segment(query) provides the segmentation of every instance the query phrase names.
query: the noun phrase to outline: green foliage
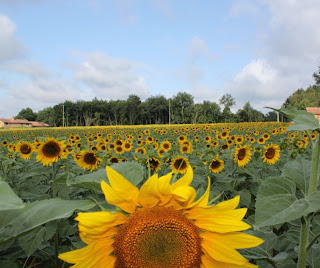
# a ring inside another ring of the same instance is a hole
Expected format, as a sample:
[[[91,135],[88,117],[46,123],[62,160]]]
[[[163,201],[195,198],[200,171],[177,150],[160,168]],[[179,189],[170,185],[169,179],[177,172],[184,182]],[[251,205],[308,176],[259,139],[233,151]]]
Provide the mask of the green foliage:
[[[31,121],[35,121],[37,117],[37,114],[33,112],[33,110],[32,109],[28,107],[29,108],[25,108],[21,110],[15,118],[18,119],[25,119]]]
[[[320,86],[315,85],[309,87],[305,90],[303,89],[299,89],[294,92],[291,96],[289,96],[283,104],[282,107],[287,109],[291,109],[304,110],[308,107],[319,107],[320,105]]]
[[[0,211],[11,210],[16,209],[20,209],[24,207],[24,205],[21,199],[17,196],[16,195],[10,187],[5,181],[0,181]]]

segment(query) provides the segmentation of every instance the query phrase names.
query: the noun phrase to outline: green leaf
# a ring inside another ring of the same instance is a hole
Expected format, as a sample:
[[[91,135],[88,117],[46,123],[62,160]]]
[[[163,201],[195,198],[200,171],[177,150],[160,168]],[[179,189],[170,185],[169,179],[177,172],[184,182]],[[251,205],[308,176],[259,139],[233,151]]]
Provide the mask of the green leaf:
[[[27,204],[23,209],[17,210],[11,210],[6,212],[0,219],[0,243],[5,241],[11,238],[16,237],[33,229],[45,223],[58,219],[66,218],[71,216],[74,210],[78,209],[83,210],[87,210],[95,206],[93,202],[86,200],[72,200],[52,199],[47,200],[42,200]]]
[[[4,181],[0,181],[0,211],[6,210],[19,209],[23,208],[24,206],[23,202],[22,201],[13,191],[8,184]]]
[[[91,173],[73,177],[72,176],[68,176],[66,181],[66,185],[76,187],[89,189],[97,191],[101,191],[101,187],[100,184],[102,180],[107,181],[107,179],[106,170],[103,168]]]
[[[19,268],[19,265],[14,262],[10,260],[0,260],[0,267],[3,268]]]
[[[320,132],[320,127],[319,120],[317,120],[313,114],[304,110],[293,110],[281,109],[279,110],[268,107],[266,107],[274,110],[284,115],[294,122],[294,125],[290,125],[287,130],[289,131],[293,131],[298,130],[298,131],[307,130],[319,130]]]
[[[245,233],[247,233],[253,235],[260,238],[264,240],[264,242],[260,245],[256,247],[247,249],[241,249],[240,251],[242,255],[249,259],[271,259],[271,256],[269,255],[269,251],[273,249],[275,246],[277,242],[277,237],[273,232],[269,232],[255,231],[250,230]]]
[[[19,244],[23,250],[24,250],[27,256],[28,257],[32,255],[40,246],[45,240],[46,242],[46,228],[44,227],[40,227],[40,226],[22,236],[21,235],[18,239]]]
[[[312,267],[318,267],[320,262],[320,244],[318,243],[316,244],[315,244],[309,249],[308,253],[307,260],[311,268]]]
[[[282,168],[282,175],[294,181],[303,194],[306,195],[309,187],[309,183],[311,166],[311,161],[309,161],[300,157],[298,157],[295,161],[289,162]]]
[[[315,192],[305,198],[298,199],[295,195],[295,183],[287,178],[281,177],[275,177],[269,178],[261,185],[257,195],[255,219],[258,227],[280,224],[292,221],[320,209],[320,192]]]
[[[136,162],[123,162],[115,164],[114,164],[110,167],[122,175],[134,185],[136,186],[143,180],[144,176],[144,170],[143,166]]]

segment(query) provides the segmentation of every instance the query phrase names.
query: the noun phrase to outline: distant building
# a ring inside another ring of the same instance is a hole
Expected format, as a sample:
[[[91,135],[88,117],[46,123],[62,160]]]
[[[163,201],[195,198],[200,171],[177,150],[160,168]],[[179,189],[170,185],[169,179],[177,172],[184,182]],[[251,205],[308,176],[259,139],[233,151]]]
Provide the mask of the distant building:
[[[0,128],[11,128],[36,127],[49,127],[49,125],[45,123],[41,122],[36,122],[30,121],[23,119],[15,119],[14,116],[10,119],[8,119],[0,118]]]
[[[306,107],[307,112],[313,113],[316,118],[320,121],[320,107]]]

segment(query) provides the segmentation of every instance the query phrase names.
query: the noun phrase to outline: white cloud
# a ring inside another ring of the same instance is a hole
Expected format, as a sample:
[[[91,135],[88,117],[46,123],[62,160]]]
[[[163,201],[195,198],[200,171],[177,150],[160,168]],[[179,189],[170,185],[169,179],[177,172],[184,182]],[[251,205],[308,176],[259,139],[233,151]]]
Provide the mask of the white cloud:
[[[16,62],[11,62],[3,66],[1,69],[5,69],[8,71],[10,71],[25,75],[31,79],[35,79],[47,77],[48,77],[54,74],[53,73],[40,63],[28,61],[14,61]]]
[[[74,79],[81,82],[86,86],[92,90],[92,94],[95,96],[107,99],[126,99],[131,94],[135,94],[143,98],[150,96],[149,88],[143,76],[138,75],[135,71],[134,67],[130,61],[126,59],[112,58],[101,52],[93,52],[95,53],[88,54],[85,60],[80,65],[75,68]]]
[[[23,44],[19,39],[15,37],[16,27],[16,26],[6,15],[0,14],[0,63],[3,61],[23,56],[26,51],[26,47]]]
[[[319,64],[320,28],[316,26],[320,24],[320,1],[313,0],[300,1],[296,0],[266,1],[264,0],[259,3],[266,6],[270,13],[269,23],[264,33],[259,35],[258,38],[262,38],[260,47],[256,52],[256,58],[247,63],[237,75],[225,85],[223,92],[227,93],[231,93],[237,102],[237,108],[241,108],[247,100],[257,109],[266,110],[261,108],[268,106],[279,108],[289,96],[295,91],[300,88],[305,88],[315,83],[311,74],[316,71]],[[232,8],[237,11],[237,15],[246,15],[245,11],[240,12],[239,6]],[[241,9],[246,9],[245,5]],[[255,9],[247,8],[252,11]],[[236,2],[237,6],[239,1]]]

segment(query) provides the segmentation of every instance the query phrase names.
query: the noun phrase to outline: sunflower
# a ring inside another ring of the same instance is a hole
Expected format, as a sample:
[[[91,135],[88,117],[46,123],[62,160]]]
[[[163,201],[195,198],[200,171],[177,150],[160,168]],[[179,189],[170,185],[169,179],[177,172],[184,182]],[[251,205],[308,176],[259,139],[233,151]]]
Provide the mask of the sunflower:
[[[132,147],[132,145],[130,141],[128,140],[126,140],[123,144],[123,146],[124,150],[128,152],[131,151]]]
[[[32,144],[28,142],[21,142],[23,143],[18,143],[16,146],[16,151],[19,152],[20,157],[24,159],[30,159],[30,157],[34,150]]]
[[[172,146],[170,142],[169,141],[165,141],[161,143],[160,146],[162,148],[167,151],[171,149]]]
[[[238,166],[240,167],[244,167],[247,163],[248,164],[251,158],[252,153],[251,152],[251,148],[249,146],[245,145],[243,146],[241,146],[235,149],[234,160],[236,162],[238,162]]]
[[[108,161],[111,163],[119,163],[120,161],[120,159],[115,156],[111,156],[113,157],[110,157]]]
[[[135,153],[140,153],[144,155],[147,153],[145,148],[143,147],[139,147],[135,149]]]
[[[172,172],[159,178],[157,174],[153,174],[139,189],[114,170],[107,166],[106,170],[110,185],[101,180],[101,187],[107,202],[121,209],[116,212],[103,211],[97,212],[78,213],[77,219],[81,239],[87,246],[73,251],[60,254],[59,258],[69,263],[76,264],[72,267],[100,268],[105,267],[201,267],[205,268],[218,267],[257,267],[242,256],[236,249],[250,248],[260,245],[264,241],[254,236],[240,232],[251,227],[242,220],[248,209],[244,208],[236,209],[240,200],[239,196],[212,206],[208,205],[210,190],[210,180],[205,194],[195,202],[196,193],[195,189],[189,186],[193,179],[192,167],[188,168],[186,174],[175,183],[171,184]]]
[[[53,162],[57,162],[60,157],[60,159],[68,157],[67,156],[64,152],[65,147],[64,142],[66,141],[59,141],[54,138],[47,138],[45,141],[40,144],[36,150],[37,154],[38,153],[36,157],[38,163],[39,161],[45,166],[49,165],[51,166]]]
[[[160,160],[154,157],[152,157],[148,159],[146,163],[148,168],[149,166],[150,168],[150,169],[155,171],[158,172],[161,168],[161,164],[162,164]]]
[[[161,148],[157,150],[157,155],[161,158],[162,158],[166,155],[164,155],[166,152],[167,151],[163,148]]]
[[[7,146],[8,145],[8,141],[7,140],[3,140],[1,143],[2,146]]]
[[[260,137],[257,139],[258,144],[259,143],[260,144],[264,144],[265,143],[265,139],[262,137],[264,136]]]
[[[124,147],[119,145],[120,146],[117,145],[114,149],[114,151],[118,154],[123,154],[125,152]]]
[[[79,158],[78,159],[76,162],[82,169],[86,170],[90,170],[91,172],[99,167],[100,167],[102,160],[92,151],[84,150],[86,151],[84,151],[77,153],[77,157],[73,158],[75,159]]]
[[[187,158],[180,156],[175,157],[177,158],[172,159],[171,163],[170,165],[173,173],[174,173],[178,172],[183,174],[186,173],[187,170],[190,165]]]
[[[209,170],[214,173],[220,173],[224,168],[224,161],[218,158],[214,158],[214,160],[213,158],[209,164]]]
[[[263,162],[266,162],[271,165],[276,163],[279,160],[280,156],[280,149],[279,145],[278,145],[270,144],[272,145],[264,146],[265,150],[262,156],[263,160]]]

